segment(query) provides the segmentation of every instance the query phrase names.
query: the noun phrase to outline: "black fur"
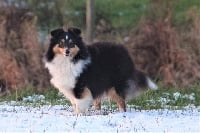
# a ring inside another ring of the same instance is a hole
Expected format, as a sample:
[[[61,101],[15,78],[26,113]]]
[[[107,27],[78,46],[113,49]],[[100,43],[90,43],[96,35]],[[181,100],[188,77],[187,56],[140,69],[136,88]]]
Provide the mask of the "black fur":
[[[102,94],[110,89],[110,88],[115,87],[116,91],[121,97],[125,98],[126,89],[128,89],[127,82],[129,80],[135,80],[135,70],[133,62],[126,48],[121,45],[108,42],[99,42],[93,44],[89,46],[87,46],[87,48],[90,54],[91,60],[92,63],[87,67],[77,80],[79,80],[78,81],[75,88],[74,87],[75,96],[79,98],[80,98],[83,90],[81,88],[85,87],[89,88],[94,98]]]

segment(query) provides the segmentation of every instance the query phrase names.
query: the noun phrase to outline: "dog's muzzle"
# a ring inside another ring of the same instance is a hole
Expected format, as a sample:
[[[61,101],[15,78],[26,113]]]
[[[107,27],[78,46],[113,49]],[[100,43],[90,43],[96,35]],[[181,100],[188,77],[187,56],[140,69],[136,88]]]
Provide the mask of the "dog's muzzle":
[[[69,56],[70,52],[69,49],[66,49],[66,56]]]

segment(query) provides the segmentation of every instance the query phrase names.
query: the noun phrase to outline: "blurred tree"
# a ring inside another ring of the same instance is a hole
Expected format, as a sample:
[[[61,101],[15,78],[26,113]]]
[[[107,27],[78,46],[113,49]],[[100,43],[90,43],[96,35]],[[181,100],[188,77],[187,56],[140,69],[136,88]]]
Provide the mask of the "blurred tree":
[[[59,26],[61,27],[66,24],[70,26],[73,25],[75,25],[79,27],[84,27],[85,23],[83,23],[85,20],[85,8],[86,10],[85,4],[85,0],[76,2],[72,0],[55,0],[57,1],[49,0],[15,0],[15,3],[24,3],[25,6],[22,6],[33,11],[38,17],[38,27],[42,30],[48,30]]]
[[[94,0],[87,0],[87,5],[86,3],[87,10],[86,17],[86,21],[87,35],[87,42],[90,43],[93,41],[94,27],[94,13],[95,15],[94,10]]]

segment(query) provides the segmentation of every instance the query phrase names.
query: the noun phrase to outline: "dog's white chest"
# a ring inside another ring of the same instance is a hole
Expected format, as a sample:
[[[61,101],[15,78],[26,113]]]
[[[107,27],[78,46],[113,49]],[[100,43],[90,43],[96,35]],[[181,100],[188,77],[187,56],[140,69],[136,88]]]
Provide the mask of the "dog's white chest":
[[[45,65],[48,69],[52,77],[51,82],[54,86],[60,90],[61,89],[67,90],[72,89],[74,88],[76,83],[76,79],[82,72],[86,64],[87,64],[91,61],[89,60],[81,60],[74,64],[70,59],[65,56],[61,55],[56,55],[54,59],[50,62],[46,62]]]

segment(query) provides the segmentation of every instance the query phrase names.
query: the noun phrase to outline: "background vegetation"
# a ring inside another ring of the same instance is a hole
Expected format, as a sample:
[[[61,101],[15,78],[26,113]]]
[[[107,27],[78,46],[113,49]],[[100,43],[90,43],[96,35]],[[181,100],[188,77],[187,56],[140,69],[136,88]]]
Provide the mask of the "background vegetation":
[[[155,81],[160,82],[165,86],[172,86],[176,88],[190,88],[194,85],[199,85],[200,77],[200,6],[200,0],[112,0],[95,0],[95,37],[94,41],[106,40],[119,42],[129,47],[134,57],[136,66],[151,76]],[[64,25],[80,27],[83,31],[83,39],[85,35],[86,0],[0,0],[0,56],[2,57],[0,60],[0,90],[2,95],[12,90],[16,91],[22,88],[31,87],[38,90],[44,90],[51,87],[49,83],[49,76],[42,63],[42,59],[49,41],[48,34],[50,30]]]

